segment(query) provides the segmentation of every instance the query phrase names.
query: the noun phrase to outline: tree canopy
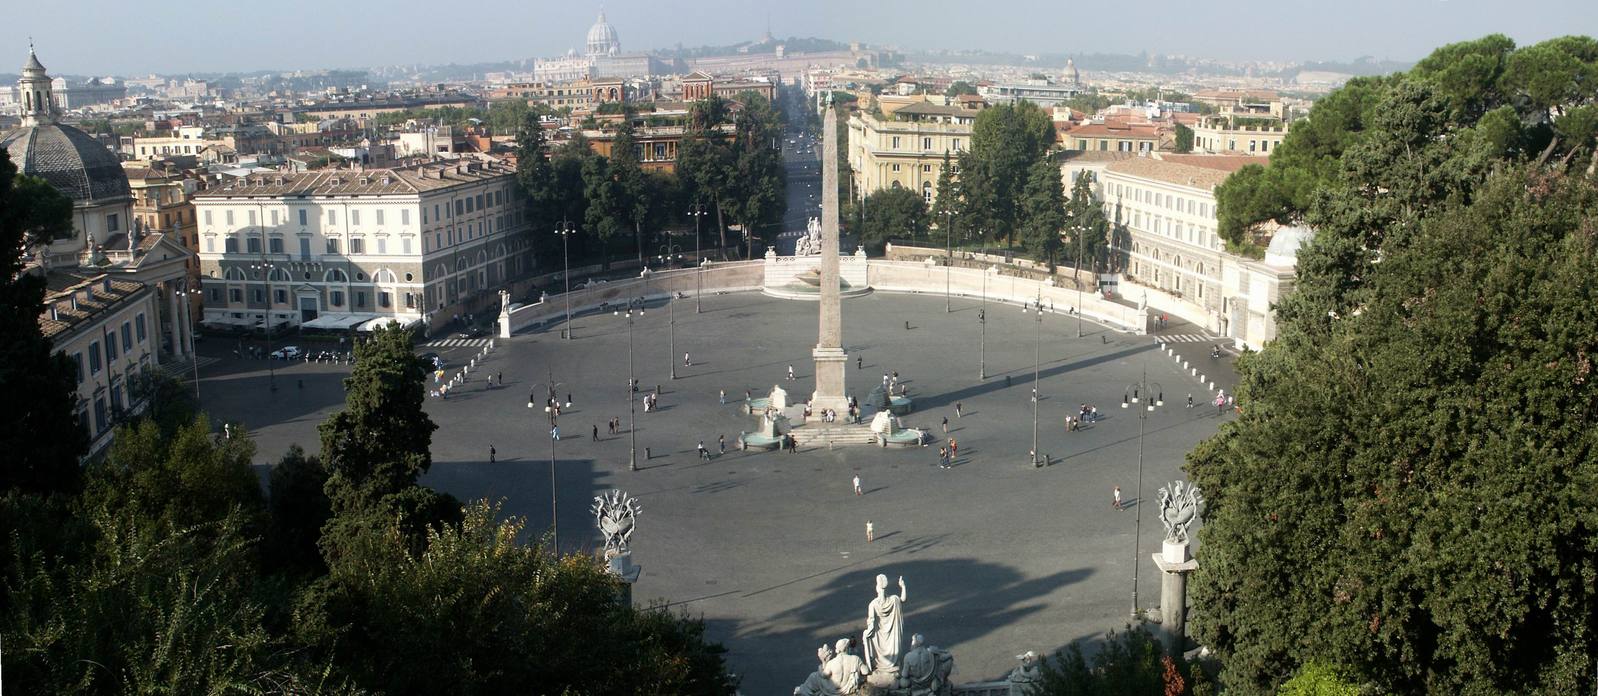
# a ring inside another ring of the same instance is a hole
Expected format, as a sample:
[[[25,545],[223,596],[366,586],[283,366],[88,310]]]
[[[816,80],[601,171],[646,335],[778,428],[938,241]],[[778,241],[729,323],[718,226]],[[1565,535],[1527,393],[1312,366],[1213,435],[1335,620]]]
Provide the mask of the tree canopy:
[[[1241,417],[1189,454],[1188,471],[1210,501],[1200,536],[1205,559],[1192,584],[1195,635],[1221,656],[1228,693],[1269,694],[1307,663],[1336,664],[1354,682],[1392,693],[1575,693],[1592,685],[1598,618],[1598,509],[1590,503],[1598,476],[1598,395],[1589,384],[1598,336],[1593,270],[1598,267],[1598,186],[1592,170],[1594,141],[1560,134],[1586,132],[1578,121],[1597,96],[1592,87],[1560,104],[1538,103],[1545,81],[1509,70],[1522,51],[1557,51],[1592,66],[1589,39],[1559,39],[1518,51],[1501,36],[1441,48],[1405,75],[1355,80],[1317,105],[1304,126],[1295,126],[1267,169],[1243,176],[1315,228],[1315,238],[1298,255],[1298,288],[1277,306],[1278,338],[1261,352],[1239,359]],[[1568,60],[1542,58],[1561,75],[1572,76]]]

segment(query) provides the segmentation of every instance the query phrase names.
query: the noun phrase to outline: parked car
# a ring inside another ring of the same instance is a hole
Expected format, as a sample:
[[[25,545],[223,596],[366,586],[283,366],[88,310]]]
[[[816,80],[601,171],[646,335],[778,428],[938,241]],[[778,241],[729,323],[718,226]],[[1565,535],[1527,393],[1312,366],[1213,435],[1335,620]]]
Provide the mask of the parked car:
[[[303,357],[303,352],[299,347],[290,345],[291,346],[285,346],[274,351],[270,354],[270,358],[282,360],[295,360]]]
[[[457,333],[455,337],[465,339],[482,337],[486,334],[486,330],[480,326],[471,326]]]

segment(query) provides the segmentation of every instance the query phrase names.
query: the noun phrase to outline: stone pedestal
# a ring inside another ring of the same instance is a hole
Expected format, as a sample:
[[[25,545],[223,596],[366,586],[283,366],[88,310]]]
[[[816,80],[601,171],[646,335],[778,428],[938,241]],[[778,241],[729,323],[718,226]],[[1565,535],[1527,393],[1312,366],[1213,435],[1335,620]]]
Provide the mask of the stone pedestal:
[[[1186,591],[1186,576],[1198,567],[1197,561],[1192,558],[1188,544],[1165,541],[1161,553],[1153,554],[1153,560],[1161,572],[1161,627],[1160,632],[1168,654],[1179,654],[1183,650],[1185,639]]]
[[[812,353],[815,363],[816,388],[812,398],[812,410],[818,412],[823,409],[830,409],[842,413],[848,411],[848,400],[845,395],[845,384],[848,356],[841,348],[817,346]]]
[[[636,565],[631,562],[630,552],[607,553],[607,568],[610,573],[618,577],[622,582],[622,589],[618,600],[629,607],[632,603],[632,587],[641,573],[641,567]]]

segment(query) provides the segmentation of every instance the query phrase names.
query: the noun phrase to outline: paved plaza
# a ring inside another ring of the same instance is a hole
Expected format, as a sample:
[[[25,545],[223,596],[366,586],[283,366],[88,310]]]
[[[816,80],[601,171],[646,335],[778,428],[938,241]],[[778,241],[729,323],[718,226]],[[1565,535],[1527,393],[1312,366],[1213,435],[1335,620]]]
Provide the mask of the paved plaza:
[[[1143,500],[1179,474],[1184,451],[1216,430],[1219,420],[1204,390],[1146,337],[1128,336],[1088,323],[1080,340],[1075,317],[1048,315],[1042,322],[1040,448],[1054,462],[1043,470],[1030,467],[1033,360],[1037,323],[1017,306],[987,305],[987,380],[979,382],[978,302],[956,297],[954,313],[945,313],[942,295],[871,295],[842,304],[850,392],[862,399],[885,372],[898,371],[917,407],[904,421],[937,432],[935,445],[926,449],[802,448],[797,454],[734,451],[732,442],[755,422],[739,411],[746,389],[761,397],[779,382],[801,400],[809,391],[817,305],[744,293],[706,297],[701,315],[689,299],[675,302],[675,346],[668,345],[669,311],[657,302],[633,328],[635,370],[644,391],[663,386],[658,412],[637,414],[639,472],[628,471],[628,325],[611,314],[576,317],[571,341],[560,340],[558,329],[503,340],[478,374],[503,373],[505,387],[488,390],[477,376],[447,400],[429,399],[426,407],[435,421],[434,466],[423,482],[463,498],[503,499],[505,513],[526,516],[533,535],[545,532],[550,518],[550,441],[546,415],[526,402],[551,376],[574,403],[560,418],[562,440],[554,446],[562,550],[593,550],[600,543],[588,510],[592,497],[610,488],[623,488],[643,503],[632,556],[644,568],[634,597],[704,617],[750,694],[786,693],[813,669],[816,646],[861,630],[876,573],[904,577],[908,587],[907,630],[954,651],[958,681],[997,678],[1026,650],[1046,651],[1123,626],[1130,610],[1139,427],[1136,411],[1119,409],[1124,390],[1146,369],[1150,380],[1163,383],[1165,405],[1146,420]],[[203,402],[213,417],[246,424],[260,443],[258,461],[273,461],[292,442],[316,449],[316,425],[341,404],[347,367],[297,363],[276,371],[277,391],[268,390],[265,363],[228,356],[202,369]],[[1157,549],[1163,532],[1151,505],[1143,513],[1139,604],[1157,606],[1160,578],[1147,556]],[[1098,405],[1105,419],[1080,432],[1065,433],[1062,420],[1083,402]],[[936,467],[944,416],[960,446],[955,468]],[[457,368],[478,349],[462,346],[434,348]],[[718,435],[727,437],[729,452],[706,462],[695,456],[698,441],[716,452]],[[1113,487],[1121,486],[1127,510],[1110,509]],[[606,421],[620,416],[624,434],[608,435]],[[850,479],[859,475],[865,495],[854,496]],[[864,539],[868,520],[875,526],[875,542]],[[1184,408],[1189,391],[1201,406]],[[785,381],[791,363],[799,379]],[[229,353],[218,343],[207,354]]]

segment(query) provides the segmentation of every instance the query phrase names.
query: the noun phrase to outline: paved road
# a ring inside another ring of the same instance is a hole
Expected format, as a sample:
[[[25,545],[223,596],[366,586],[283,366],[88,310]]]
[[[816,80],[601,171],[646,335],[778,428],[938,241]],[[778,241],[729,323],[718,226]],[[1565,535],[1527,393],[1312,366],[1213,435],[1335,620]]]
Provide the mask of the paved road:
[[[797,396],[812,388],[809,351],[815,340],[816,305],[738,293],[705,299],[705,314],[695,315],[689,302],[677,307],[674,344],[668,339],[670,313],[654,306],[634,328],[634,365],[643,386],[664,385],[660,412],[636,416],[641,471],[628,471],[628,437],[607,435],[604,423],[614,415],[628,423],[626,322],[609,314],[576,318],[578,340],[568,343],[551,334],[518,335],[489,357],[485,370],[504,373],[506,388],[489,390],[474,381],[446,402],[430,398],[425,408],[437,423],[433,468],[423,481],[465,499],[502,499],[505,513],[527,516],[530,534],[545,533],[550,515],[550,441],[543,414],[525,405],[549,374],[575,402],[561,420],[563,439],[555,444],[561,549],[593,550],[599,543],[588,508],[592,496],[619,487],[641,499],[644,509],[632,547],[643,574],[634,591],[640,601],[659,600],[706,620],[750,694],[786,693],[813,668],[814,646],[860,630],[876,573],[906,577],[908,629],[954,651],[960,681],[997,677],[1025,650],[1049,650],[1123,626],[1129,610],[1136,509],[1178,473],[1185,452],[1219,424],[1213,409],[1184,409],[1177,395],[1197,384],[1144,338],[1093,328],[1079,340],[1073,318],[1047,316],[1042,327],[1040,446],[1055,462],[1042,470],[1027,465],[1033,425],[1029,393],[1037,324],[1015,307],[989,305],[986,382],[976,380],[979,346],[975,303],[957,298],[951,315],[935,295],[871,295],[844,303],[845,346],[865,367],[848,371],[849,390],[861,396],[887,371],[898,370],[919,407],[906,421],[935,429],[946,416],[960,445],[956,468],[937,469],[935,450],[813,449],[794,454],[730,452],[707,463],[696,460],[694,445],[754,427],[737,409],[746,388],[760,395],[779,382]],[[260,462],[271,461],[293,441],[315,449],[317,424],[341,404],[346,366],[294,364],[278,371],[278,392],[267,391],[263,362],[226,358],[202,369],[205,405],[216,417],[247,424],[260,443]],[[1137,494],[1138,430],[1137,412],[1117,408],[1125,389],[1144,370],[1164,387],[1167,404],[1147,419],[1142,496]],[[1140,605],[1158,605],[1158,578],[1149,558],[1163,531],[1148,509],[1141,526]],[[1097,404],[1108,418],[1082,432],[1064,433],[1062,418],[1083,402]],[[478,348],[441,346],[444,356],[458,366]],[[1120,485],[1130,510],[1110,511],[1110,490]],[[852,496],[849,480],[858,473],[867,494]],[[863,539],[867,520],[875,523],[876,542]],[[789,363],[799,372],[796,384],[783,382]],[[592,424],[600,425],[601,442],[588,440]],[[682,352],[691,352],[694,366],[681,367]],[[680,379],[668,379],[675,361]]]
[[[820,216],[821,174],[818,156],[820,144],[797,130],[792,130],[785,137],[783,147],[784,164],[787,180],[787,210],[783,222],[783,230],[777,237],[775,245],[779,254],[792,255],[797,239],[805,233],[808,218]],[[788,143],[791,138],[797,142]]]

